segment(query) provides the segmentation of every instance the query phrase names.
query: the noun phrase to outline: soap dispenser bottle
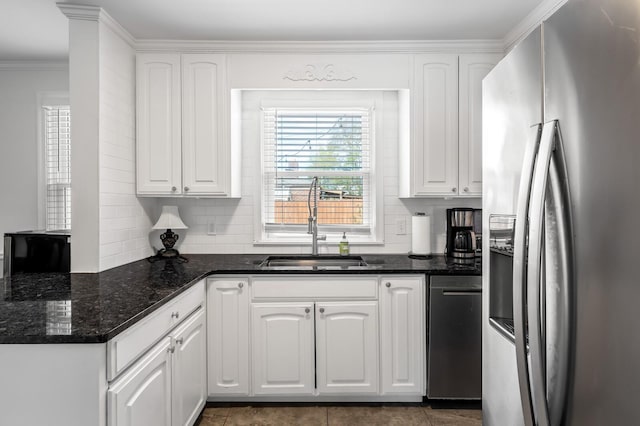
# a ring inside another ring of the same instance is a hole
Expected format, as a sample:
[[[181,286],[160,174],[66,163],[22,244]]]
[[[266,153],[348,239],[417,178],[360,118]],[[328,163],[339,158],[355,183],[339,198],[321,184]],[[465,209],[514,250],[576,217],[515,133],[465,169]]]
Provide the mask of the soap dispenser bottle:
[[[342,238],[339,243],[339,254],[342,256],[348,256],[350,252],[349,243],[346,237],[346,232],[343,232],[343,234]]]

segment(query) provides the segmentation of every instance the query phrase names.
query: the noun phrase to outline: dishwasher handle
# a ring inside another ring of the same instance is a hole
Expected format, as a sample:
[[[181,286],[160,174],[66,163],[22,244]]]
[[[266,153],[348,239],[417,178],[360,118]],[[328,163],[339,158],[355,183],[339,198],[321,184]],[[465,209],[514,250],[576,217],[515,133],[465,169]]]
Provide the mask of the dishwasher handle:
[[[467,289],[442,289],[442,295],[445,296],[473,296],[478,295],[482,293],[482,289],[478,288],[469,288]]]

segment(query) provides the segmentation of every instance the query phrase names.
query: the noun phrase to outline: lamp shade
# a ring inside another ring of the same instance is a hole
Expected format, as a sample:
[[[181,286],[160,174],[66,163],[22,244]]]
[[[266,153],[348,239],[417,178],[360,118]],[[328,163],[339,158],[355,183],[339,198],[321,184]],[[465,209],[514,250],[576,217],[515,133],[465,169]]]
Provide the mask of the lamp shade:
[[[162,206],[162,212],[158,220],[152,229],[188,229],[188,228],[181,219],[179,213],[177,206]]]

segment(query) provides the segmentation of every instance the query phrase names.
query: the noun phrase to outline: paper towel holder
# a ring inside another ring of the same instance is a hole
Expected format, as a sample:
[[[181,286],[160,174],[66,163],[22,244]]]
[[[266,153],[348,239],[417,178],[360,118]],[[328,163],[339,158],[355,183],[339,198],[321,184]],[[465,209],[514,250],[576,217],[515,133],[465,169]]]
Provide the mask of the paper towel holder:
[[[413,251],[409,251],[408,256],[409,258],[414,259],[426,260],[432,258],[432,254],[430,253],[414,253]],[[422,212],[417,212],[412,216],[417,217],[427,217],[426,213]]]

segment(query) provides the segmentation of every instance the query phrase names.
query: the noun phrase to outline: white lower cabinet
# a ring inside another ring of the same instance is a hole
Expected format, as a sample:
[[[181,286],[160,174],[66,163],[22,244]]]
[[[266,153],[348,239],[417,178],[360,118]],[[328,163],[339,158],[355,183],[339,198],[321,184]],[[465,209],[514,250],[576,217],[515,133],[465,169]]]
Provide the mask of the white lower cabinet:
[[[382,376],[382,393],[387,394],[396,394],[425,392],[426,320],[424,309],[425,297],[424,280],[420,277],[399,277],[387,276],[380,279],[380,325]]]
[[[187,292],[174,303],[160,309],[156,316],[160,317],[168,315],[180,321],[174,328],[164,332],[159,341],[148,350],[110,383],[107,393],[107,417],[109,426],[188,426],[194,424],[206,402],[207,393],[206,384],[206,317],[204,305],[204,284],[199,284]],[[136,326],[130,335],[122,338],[118,343],[124,348],[130,347],[127,339],[157,332],[158,321],[150,321]],[[111,345],[112,357],[117,357],[118,345]],[[187,317],[182,321],[181,312]],[[191,313],[189,307],[196,309]]]
[[[249,287],[247,278],[215,278],[208,281],[207,293],[208,319],[208,392],[210,396],[223,395],[249,395]]]
[[[363,400],[419,401],[425,393],[425,277],[420,275],[383,277],[375,275],[262,275],[242,278],[211,278],[208,283],[209,335],[209,396],[211,400],[256,399],[276,400],[280,397],[293,397],[310,401],[322,397],[337,401],[352,398]]]
[[[205,314],[203,310],[199,310],[173,333],[174,339],[173,382],[173,425],[180,426],[193,425],[198,417],[202,408],[206,402],[207,391],[206,372],[206,349]]]
[[[316,324],[317,388],[320,393],[378,393],[378,302],[371,302],[325,302],[316,304]]]
[[[263,303],[261,304],[252,304],[251,310],[252,318],[252,360],[253,392],[257,395],[293,394],[314,394],[314,320],[313,303],[295,303],[283,304]]]
[[[136,426],[149,425],[168,426],[172,425],[171,410],[172,406],[171,401],[172,388],[171,371],[172,356],[171,352],[172,344],[170,337],[166,337],[151,350],[144,358],[139,361],[123,376],[115,381],[108,391],[108,417],[110,426]]]

